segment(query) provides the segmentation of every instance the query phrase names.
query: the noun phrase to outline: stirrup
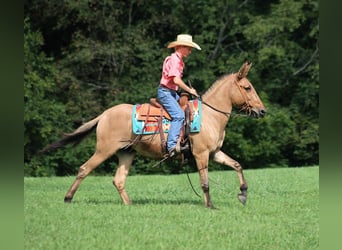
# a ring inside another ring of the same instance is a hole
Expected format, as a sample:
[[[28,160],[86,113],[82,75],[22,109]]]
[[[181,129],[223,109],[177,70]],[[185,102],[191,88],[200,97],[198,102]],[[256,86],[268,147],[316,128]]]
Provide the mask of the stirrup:
[[[179,144],[177,144],[175,149],[177,153],[182,153],[189,150],[189,144],[187,143],[183,146],[182,146]]]
[[[185,152],[189,151],[190,147],[188,143],[187,143],[183,146],[181,146],[181,145],[177,143],[176,147],[172,148],[170,151],[166,152],[163,156],[164,160],[166,158],[170,158],[176,155],[177,154],[181,154]]]
[[[176,155],[178,153],[176,149],[177,148],[172,148],[171,150],[166,152],[166,153],[163,154],[163,159],[167,159],[172,157]]]

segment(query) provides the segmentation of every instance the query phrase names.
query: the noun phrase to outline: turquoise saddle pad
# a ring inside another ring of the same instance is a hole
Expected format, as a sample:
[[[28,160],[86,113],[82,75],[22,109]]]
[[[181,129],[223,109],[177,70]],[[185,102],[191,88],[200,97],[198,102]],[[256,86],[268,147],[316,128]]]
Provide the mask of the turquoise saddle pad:
[[[139,111],[141,104],[135,104],[133,107],[132,111],[132,115],[133,133],[136,134],[154,134],[159,133],[159,130],[157,121],[155,122],[147,122],[145,130],[143,132],[143,129],[145,125],[145,121],[137,119],[139,112]],[[191,133],[200,132],[201,125],[202,111],[202,103],[200,100],[196,99],[197,100],[193,100],[189,101],[189,103],[193,117],[193,121],[191,122],[190,131]],[[171,123],[168,119],[163,118],[162,123],[164,133],[168,133],[169,128]]]

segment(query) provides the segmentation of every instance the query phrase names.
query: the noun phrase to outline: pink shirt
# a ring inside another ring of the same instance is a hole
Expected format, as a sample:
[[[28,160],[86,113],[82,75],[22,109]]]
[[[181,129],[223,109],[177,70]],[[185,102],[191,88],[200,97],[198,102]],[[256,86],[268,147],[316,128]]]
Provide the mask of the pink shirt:
[[[180,55],[176,52],[174,52],[169,56],[165,58],[163,65],[162,72],[162,76],[159,84],[173,90],[178,90],[178,85],[174,84],[173,78],[177,76],[178,77],[182,78],[183,75],[184,63]]]

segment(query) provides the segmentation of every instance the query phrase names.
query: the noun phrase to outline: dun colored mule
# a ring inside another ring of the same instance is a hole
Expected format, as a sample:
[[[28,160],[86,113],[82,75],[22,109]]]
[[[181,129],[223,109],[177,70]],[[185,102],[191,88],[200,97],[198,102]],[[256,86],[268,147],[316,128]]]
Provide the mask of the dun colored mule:
[[[210,198],[208,172],[209,160],[229,166],[236,170],[239,180],[241,193],[238,194],[238,198],[244,205],[247,198],[247,184],[243,174],[242,166],[235,160],[220,150],[222,146],[225,135],[225,130],[233,107],[238,108],[242,111],[244,111],[250,116],[257,118],[262,117],[266,114],[266,110],[263,104],[253,86],[246,77],[251,66],[251,63],[245,62],[238,72],[225,75],[215,81],[202,97],[202,121],[200,133],[191,133],[189,136],[192,154],[195,160],[199,172],[201,185],[204,195],[204,202],[206,207],[214,208]],[[76,179],[66,194],[64,200],[66,202],[71,202],[75,193],[82,181],[93,170],[112,155],[116,155],[118,159],[118,167],[115,175],[113,179],[113,183],[119,193],[124,204],[132,204],[125,190],[125,182],[136,152],[143,156],[155,159],[162,159],[163,155],[160,138],[154,135],[144,135],[142,139],[137,143],[130,146],[129,151],[126,146],[138,136],[132,132],[132,111],[133,105],[129,104],[120,104],[106,110],[100,115],[84,124],[71,133],[65,135],[62,139],[49,145],[42,150],[47,151],[58,148],[70,143],[75,144],[79,142],[96,128],[97,140],[96,151],[79,169]]]

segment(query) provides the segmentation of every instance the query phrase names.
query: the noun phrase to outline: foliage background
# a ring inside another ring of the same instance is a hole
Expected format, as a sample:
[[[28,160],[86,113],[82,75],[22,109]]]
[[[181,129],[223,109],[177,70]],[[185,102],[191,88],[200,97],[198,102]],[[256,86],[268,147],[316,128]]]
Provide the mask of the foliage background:
[[[99,0],[63,1],[29,0],[24,2],[24,148],[25,176],[45,176],[74,174],[78,168],[93,152],[95,144],[94,134],[76,148],[64,149],[45,155],[36,153],[47,144],[57,139],[62,132],[69,132],[111,106],[121,103],[142,103],[155,96],[163,58],[171,52],[165,46],[180,33],[190,33],[202,48],[200,52],[195,52],[186,60],[185,79],[190,79],[199,93],[203,93],[222,74],[236,71],[247,58],[254,63],[248,77],[255,87],[267,108],[268,114],[264,119],[254,120],[238,117],[232,118],[227,127],[226,139],[222,149],[247,168],[308,166],[318,164],[319,135],[318,118],[319,92],[318,1],[309,0],[237,1],[215,1],[211,0],[183,1],[178,0],[162,1],[119,1]],[[181,172],[176,165],[150,170],[150,160],[137,157],[132,173],[174,173]],[[115,168],[115,158],[103,163],[96,172],[100,174],[112,172]],[[212,165],[210,169],[222,169],[217,165]]]

